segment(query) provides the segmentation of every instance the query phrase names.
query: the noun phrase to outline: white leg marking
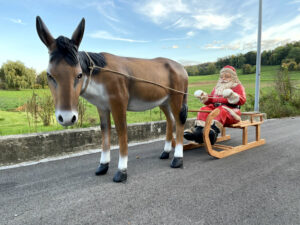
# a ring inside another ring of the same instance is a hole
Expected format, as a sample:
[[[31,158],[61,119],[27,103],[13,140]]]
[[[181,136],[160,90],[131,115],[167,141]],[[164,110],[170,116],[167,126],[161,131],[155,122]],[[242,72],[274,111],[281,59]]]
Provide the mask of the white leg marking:
[[[165,141],[164,152],[171,152],[172,148],[172,142],[170,141]]]
[[[119,155],[119,159],[118,168],[120,170],[126,170],[127,168],[128,156],[123,156]]]
[[[100,163],[103,164],[109,163],[110,161],[110,150],[103,151],[102,149]]]
[[[175,157],[183,157],[183,145],[181,144],[177,144],[175,148],[174,158]]]

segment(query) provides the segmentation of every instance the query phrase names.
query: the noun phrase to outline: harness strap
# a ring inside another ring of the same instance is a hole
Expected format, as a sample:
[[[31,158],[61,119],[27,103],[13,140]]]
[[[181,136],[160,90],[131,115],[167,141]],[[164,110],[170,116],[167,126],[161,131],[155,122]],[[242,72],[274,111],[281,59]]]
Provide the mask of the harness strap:
[[[86,90],[90,82],[93,71],[95,67],[96,67],[94,62],[87,52],[85,50],[84,52],[87,56],[89,59],[90,67],[89,65],[90,73],[88,77],[88,80],[87,80],[83,89],[81,90],[80,95],[84,93]]]

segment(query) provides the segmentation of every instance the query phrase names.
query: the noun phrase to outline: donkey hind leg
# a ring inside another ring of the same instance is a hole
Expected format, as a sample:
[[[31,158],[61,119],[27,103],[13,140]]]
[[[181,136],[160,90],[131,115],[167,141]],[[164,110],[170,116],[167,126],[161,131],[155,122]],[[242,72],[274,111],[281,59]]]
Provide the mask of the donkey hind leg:
[[[115,175],[113,179],[114,182],[125,182],[127,179],[127,171],[128,153],[127,132],[126,114],[126,110],[127,106],[125,106],[123,102],[118,102],[114,104],[111,104],[112,114],[115,124],[118,137],[119,145],[119,157],[118,170]]]
[[[185,110],[186,111],[187,111],[187,107],[185,102],[183,102],[183,96],[181,96],[181,98],[177,95],[173,95],[170,102],[171,108],[175,119],[176,125],[176,144],[174,156],[170,166],[173,168],[182,168],[183,166],[183,138],[184,126],[187,114],[183,115]]]
[[[167,123],[166,124],[166,138],[165,142],[164,149],[160,156],[160,159],[168,159],[169,157],[169,155],[172,150],[173,132],[174,117],[173,116],[169,105],[167,106],[163,105],[165,106],[160,106],[160,108],[164,113],[165,114]]]
[[[100,117],[100,123],[102,139],[102,149],[100,161],[100,165],[99,166],[95,172],[95,175],[103,175],[107,173],[109,167],[110,159],[110,141],[111,129],[110,112],[108,111],[103,111],[99,109],[98,108],[98,112]]]

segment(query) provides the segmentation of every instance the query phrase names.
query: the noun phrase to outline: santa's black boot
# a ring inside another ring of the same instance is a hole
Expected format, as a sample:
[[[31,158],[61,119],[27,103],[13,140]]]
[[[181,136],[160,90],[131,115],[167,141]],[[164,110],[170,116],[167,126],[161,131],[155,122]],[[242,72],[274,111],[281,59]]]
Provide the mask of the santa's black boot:
[[[197,143],[202,144],[203,142],[203,133],[204,127],[200,126],[196,126],[194,130],[195,140]]]
[[[212,146],[213,145],[214,145],[217,139],[218,135],[220,132],[219,128],[218,128],[214,123],[211,127],[209,134],[209,138]]]
[[[193,141],[200,143],[203,143],[203,127],[201,126],[195,126],[195,127],[189,130],[184,131],[184,137],[186,140]]]
[[[193,129],[188,129],[190,130],[185,130],[184,133],[184,138],[187,140],[191,141],[195,141],[195,136],[193,132]]]

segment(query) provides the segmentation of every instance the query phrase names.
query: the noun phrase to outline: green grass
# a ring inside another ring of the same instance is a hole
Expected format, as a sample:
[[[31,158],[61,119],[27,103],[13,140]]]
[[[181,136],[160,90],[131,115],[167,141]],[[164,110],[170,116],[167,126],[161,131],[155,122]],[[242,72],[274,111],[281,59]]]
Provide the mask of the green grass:
[[[16,112],[15,109],[25,104],[30,97],[32,96],[33,90],[26,90],[16,91],[10,90],[8,91],[0,90],[0,135],[18,134],[66,129],[59,125],[55,121],[54,125],[44,127],[40,121],[35,128],[32,124],[29,128],[26,112]],[[193,76],[189,77],[189,94],[193,95],[196,90],[200,89],[210,93],[212,89],[216,84],[220,74],[212,74],[214,75],[200,76]],[[127,112],[127,122],[130,123],[146,122],[153,121],[164,120],[165,117],[158,107],[154,109],[141,112]],[[261,92],[268,92],[270,88],[274,85],[274,77],[277,73],[279,66],[263,66],[261,72]],[[99,124],[99,118],[96,107],[87,102],[86,103],[86,114],[89,119],[84,122],[83,127],[95,126]],[[255,74],[242,75],[241,70],[238,70],[239,78],[245,87],[247,94],[255,95]],[[197,109],[202,106],[198,99],[188,95],[188,105],[190,109]],[[300,71],[290,72],[291,79],[296,86],[300,84]],[[43,90],[39,89],[34,91],[38,96],[50,94],[49,89]],[[195,117],[195,113],[190,113],[188,117]]]

